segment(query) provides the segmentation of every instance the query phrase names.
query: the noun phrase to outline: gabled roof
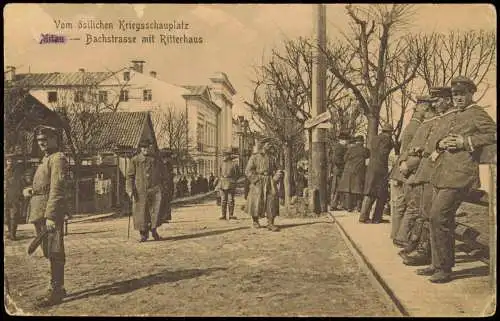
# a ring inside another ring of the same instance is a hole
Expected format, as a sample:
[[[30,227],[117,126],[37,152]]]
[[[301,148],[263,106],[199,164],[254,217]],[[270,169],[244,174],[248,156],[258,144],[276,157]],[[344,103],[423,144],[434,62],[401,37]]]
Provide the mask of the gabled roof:
[[[138,148],[139,143],[143,135],[144,130],[150,120],[148,112],[105,112],[94,116],[95,123],[90,131],[92,135],[87,134],[89,143],[93,151],[84,151],[86,152],[101,151],[99,152],[112,151],[119,147]],[[84,132],[80,121],[69,122],[72,127],[72,136],[75,136],[80,143],[83,140]]]
[[[17,74],[15,80],[29,87],[38,87],[61,86],[95,85],[105,80],[114,75],[114,72],[68,72],[64,73],[56,72],[50,73],[37,73]]]

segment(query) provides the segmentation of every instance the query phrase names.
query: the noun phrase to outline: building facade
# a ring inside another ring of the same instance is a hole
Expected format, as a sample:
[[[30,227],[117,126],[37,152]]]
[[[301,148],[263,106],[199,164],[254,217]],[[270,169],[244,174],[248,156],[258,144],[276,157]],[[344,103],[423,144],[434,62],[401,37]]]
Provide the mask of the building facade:
[[[130,66],[114,72],[89,72],[81,68],[77,72],[63,73],[56,72],[32,74],[16,74],[14,67],[8,67],[7,77],[21,81],[28,87],[32,96],[51,109],[60,112],[112,112],[116,111],[129,112],[151,112],[154,131],[159,148],[169,148],[175,151],[184,151],[188,153],[192,162],[184,164],[182,171],[207,176],[211,173],[218,174],[222,151],[225,147],[231,147],[232,129],[232,98],[236,92],[225,73],[219,72],[209,78],[207,84],[198,86],[178,86],[160,80],[154,70],[145,71],[145,61],[133,60]]]

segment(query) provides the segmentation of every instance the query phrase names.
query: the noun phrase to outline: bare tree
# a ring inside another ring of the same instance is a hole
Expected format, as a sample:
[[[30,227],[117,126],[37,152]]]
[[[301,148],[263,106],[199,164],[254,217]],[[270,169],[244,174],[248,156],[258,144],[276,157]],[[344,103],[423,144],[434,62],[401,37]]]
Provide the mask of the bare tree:
[[[185,111],[179,111],[173,106],[168,106],[167,108],[163,108],[152,113],[155,120],[153,123],[154,128],[159,145],[169,148],[177,161],[177,166],[183,165],[182,161],[185,157],[189,147],[188,124],[187,115]]]
[[[344,35],[344,40],[336,39],[329,44],[328,48],[319,48],[325,52],[327,58],[328,68],[346,88],[350,90],[355,97],[362,112],[367,119],[367,142],[369,147],[373,137],[377,134],[380,121],[380,114],[383,103],[393,93],[406,86],[417,74],[417,70],[429,44],[418,37],[408,35],[396,37],[398,31],[403,30],[413,13],[413,6],[406,4],[356,6],[346,5],[347,13],[351,20],[351,34]],[[387,81],[388,66],[395,63],[400,63],[405,71],[404,80],[391,86]]]
[[[424,56],[422,62],[418,71],[418,75],[424,80],[425,84],[428,88],[434,86],[449,86],[452,79],[460,75],[465,76],[473,80],[479,88],[478,100],[484,97],[485,93],[490,89],[491,85],[486,81],[496,66],[496,36],[494,31],[478,30],[470,30],[468,31],[452,31],[446,34],[438,34],[433,38],[431,50],[432,54]]]

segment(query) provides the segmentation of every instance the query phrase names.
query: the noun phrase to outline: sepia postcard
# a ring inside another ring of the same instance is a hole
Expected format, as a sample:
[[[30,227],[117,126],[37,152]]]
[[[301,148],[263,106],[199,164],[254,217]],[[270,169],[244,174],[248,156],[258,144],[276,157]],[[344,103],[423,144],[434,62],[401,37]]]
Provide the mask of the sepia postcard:
[[[4,6],[4,310],[10,316],[174,316],[478,317],[495,315],[497,304],[496,211],[497,143],[497,17],[493,4],[184,4],[10,3]]]

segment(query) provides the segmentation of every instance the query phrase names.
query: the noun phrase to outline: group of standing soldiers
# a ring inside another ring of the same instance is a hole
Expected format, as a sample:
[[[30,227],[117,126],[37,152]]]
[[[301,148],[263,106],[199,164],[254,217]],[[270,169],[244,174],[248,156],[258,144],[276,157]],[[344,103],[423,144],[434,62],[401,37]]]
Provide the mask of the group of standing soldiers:
[[[411,120],[402,133],[400,156],[389,174],[388,169],[388,160],[389,154],[394,145],[391,136],[392,128],[384,126],[381,134],[375,137],[369,151],[364,147],[360,139],[355,139],[351,146],[346,147],[346,137],[341,137],[340,142],[336,145],[331,174],[332,178],[331,204],[334,210],[344,195],[344,208],[351,211],[355,208],[361,212],[359,220],[362,223],[381,223],[384,205],[388,198],[388,177],[391,181],[392,221],[391,237],[395,246],[403,248],[399,253],[404,264],[414,266],[428,265],[428,267],[417,270],[417,274],[429,276],[432,283],[444,283],[450,281],[452,269],[455,263],[455,214],[464,199],[471,190],[479,187],[479,157],[482,147],[496,143],[496,124],[483,108],[474,103],[473,96],[477,89],[474,83],[466,77],[460,76],[451,81],[451,87],[435,87],[429,89],[429,96],[419,97]],[[375,201],[377,202],[372,220],[369,220],[370,209]],[[369,158],[369,165],[365,167],[365,158]],[[365,195],[360,207],[361,192]]]
[[[349,141],[349,137],[342,133],[334,147],[330,173],[330,210],[336,210],[340,207],[350,212],[355,210],[361,213],[360,222],[365,223],[381,223],[383,211],[388,198],[387,178],[389,154],[394,145],[391,136],[393,129],[391,125],[383,125],[381,133],[373,139],[372,146],[372,152],[364,146],[364,136],[356,136]],[[369,216],[372,205],[376,203],[373,217],[370,221]],[[367,167],[366,163],[366,159],[370,159]]]
[[[452,269],[455,263],[455,215],[463,200],[471,190],[480,187],[479,172],[479,158],[482,147],[496,143],[496,124],[483,108],[474,103],[473,96],[477,89],[473,81],[460,75],[451,81],[451,87],[430,88],[430,99],[421,99],[415,110],[412,120],[405,130],[403,137],[402,152],[391,175],[395,189],[394,217],[391,236],[395,245],[404,248],[400,253],[406,265],[428,265],[428,267],[418,270],[416,274],[430,276],[430,281],[434,283],[450,282]]]

